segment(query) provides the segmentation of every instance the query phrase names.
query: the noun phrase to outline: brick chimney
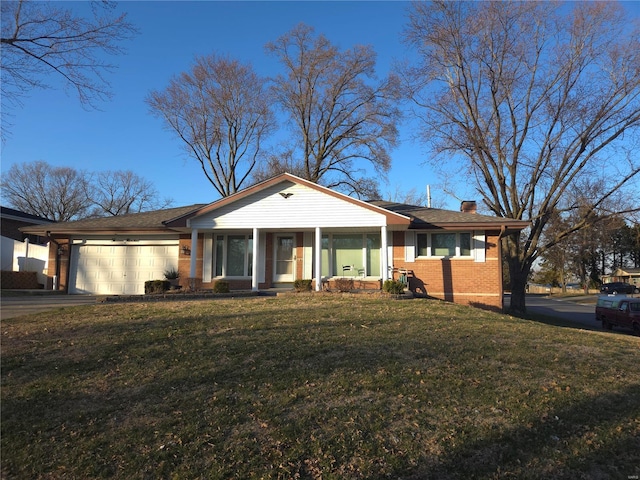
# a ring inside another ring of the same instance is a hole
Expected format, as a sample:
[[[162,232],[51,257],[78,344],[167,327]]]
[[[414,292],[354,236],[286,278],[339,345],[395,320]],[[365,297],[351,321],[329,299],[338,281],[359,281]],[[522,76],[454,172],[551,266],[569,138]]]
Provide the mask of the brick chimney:
[[[476,201],[461,201],[460,211],[464,213],[473,213],[473,214],[477,213],[477,206]]]

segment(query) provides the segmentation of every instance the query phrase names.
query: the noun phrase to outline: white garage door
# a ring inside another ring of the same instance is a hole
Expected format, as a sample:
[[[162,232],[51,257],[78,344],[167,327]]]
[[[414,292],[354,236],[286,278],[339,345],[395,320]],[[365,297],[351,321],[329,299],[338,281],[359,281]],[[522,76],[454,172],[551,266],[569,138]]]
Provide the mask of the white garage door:
[[[175,244],[147,245],[73,245],[70,268],[69,293],[85,293],[96,294],[127,295],[144,294],[144,283],[149,280],[164,279],[164,271],[170,268],[177,268],[179,250],[177,242]]]

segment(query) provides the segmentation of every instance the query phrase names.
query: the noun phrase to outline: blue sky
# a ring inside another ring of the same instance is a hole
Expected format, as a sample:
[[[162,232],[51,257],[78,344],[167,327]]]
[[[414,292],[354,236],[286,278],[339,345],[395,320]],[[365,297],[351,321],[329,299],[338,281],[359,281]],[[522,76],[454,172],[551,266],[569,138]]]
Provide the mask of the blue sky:
[[[55,78],[49,80],[54,89],[32,91],[22,108],[13,110],[13,128],[2,149],[2,172],[8,171],[12,164],[42,160],[56,166],[66,166],[93,171],[129,169],[152,182],[163,197],[172,197],[175,206],[212,202],[219,196],[206,179],[197,162],[186,155],[180,141],[164,128],[162,122],[150,114],[144,100],[150,90],[164,90],[172,76],[190,69],[195,56],[217,52],[252,64],[261,76],[275,75],[280,71],[278,62],[264,53],[264,44],[276,39],[300,22],[310,25],[343,50],[357,44],[371,44],[378,55],[377,69],[379,77],[387,75],[394,60],[404,58],[408,53],[400,38],[405,23],[408,2],[163,2],[156,1],[136,2],[122,1],[117,10],[127,12],[129,20],[139,28],[141,34],[126,44],[127,54],[110,59],[120,67],[109,78],[115,98],[100,105],[101,111],[85,111],[72,92],[65,92]],[[396,191],[414,189],[421,194],[430,183],[434,204],[456,209],[459,201],[447,196],[437,187],[438,179],[424,162],[425,148],[410,140],[412,132],[408,125],[401,125],[401,145],[392,152],[393,164],[386,183],[380,189],[392,198]],[[66,3],[73,9],[86,8],[86,3]]]

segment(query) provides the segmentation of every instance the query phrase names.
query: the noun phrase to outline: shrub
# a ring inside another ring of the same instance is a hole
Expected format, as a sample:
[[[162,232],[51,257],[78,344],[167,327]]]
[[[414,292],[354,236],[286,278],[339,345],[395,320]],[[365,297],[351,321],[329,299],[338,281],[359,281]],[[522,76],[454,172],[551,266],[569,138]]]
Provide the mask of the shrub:
[[[296,292],[304,292],[311,291],[312,287],[312,280],[308,279],[296,279],[294,282],[294,288]]]
[[[354,283],[353,279],[349,278],[338,278],[336,279],[335,280],[335,286],[339,292],[348,292],[354,289]]]
[[[165,292],[170,289],[170,282],[167,280],[151,280],[145,282],[145,294],[160,294]]]
[[[383,285],[383,291],[393,294],[402,294],[404,291],[405,285],[401,282],[397,280],[386,280]]]
[[[229,283],[226,281],[219,280],[214,283],[213,288],[214,293],[228,293],[230,292]]]
[[[178,270],[174,268],[170,268],[170,269],[164,271],[164,275],[165,279],[171,280],[172,279],[177,279],[179,278],[179,274]]]

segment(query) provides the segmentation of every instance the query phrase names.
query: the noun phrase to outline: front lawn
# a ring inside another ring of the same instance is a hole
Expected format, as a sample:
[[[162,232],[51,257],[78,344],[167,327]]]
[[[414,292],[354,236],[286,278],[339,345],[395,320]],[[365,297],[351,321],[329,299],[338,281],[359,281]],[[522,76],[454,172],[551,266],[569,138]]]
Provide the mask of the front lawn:
[[[626,335],[563,328],[432,300],[395,301],[366,295],[300,295],[291,296],[86,306],[2,321],[1,424],[2,478],[119,478],[123,479],[198,478],[451,479],[629,478],[640,474],[640,339]]]

